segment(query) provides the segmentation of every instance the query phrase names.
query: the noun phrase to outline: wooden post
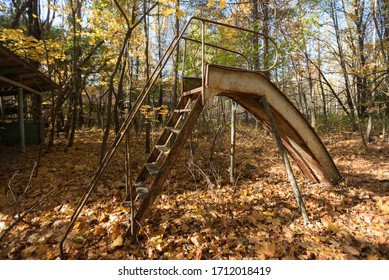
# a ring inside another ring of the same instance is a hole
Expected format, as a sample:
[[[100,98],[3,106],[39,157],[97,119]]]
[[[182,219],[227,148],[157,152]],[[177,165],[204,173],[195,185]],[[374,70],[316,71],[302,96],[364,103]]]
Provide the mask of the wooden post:
[[[24,118],[24,109],[23,94],[23,90],[24,89],[20,88],[18,90],[18,111],[19,127],[19,131],[21,151],[23,153],[25,153],[26,149],[25,144],[25,137]]]
[[[266,98],[264,96],[262,99],[262,103],[266,112],[270,125],[280,153],[284,162],[287,172],[289,180],[292,186],[293,192],[295,196],[297,203],[299,207],[305,223],[309,223],[308,215],[300,192],[294,175],[288,158],[287,153],[283,144],[280,136],[277,129],[271,110]]]
[[[234,183],[235,167],[235,148],[236,130],[235,126],[236,122],[236,117],[237,103],[234,101],[232,101],[231,106],[231,133],[230,152],[230,183],[232,184]]]

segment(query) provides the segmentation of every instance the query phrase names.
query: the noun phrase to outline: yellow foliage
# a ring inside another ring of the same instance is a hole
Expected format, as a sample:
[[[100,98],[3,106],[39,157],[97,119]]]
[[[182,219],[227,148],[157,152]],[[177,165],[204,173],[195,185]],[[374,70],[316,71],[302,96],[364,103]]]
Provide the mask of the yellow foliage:
[[[219,3],[218,8],[224,8],[225,7],[227,3],[226,4],[226,0],[219,0]]]
[[[177,17],[177,18],[181,18],[185,16],[185,14],[181,9],[171,8],[172,9],[167,9],[161,12],[164,16],[168,16],[175,12]]]
[[[162,14],[165,16],[168,16],[176,11],[174,10],[176,9],[167,9],[163,11],[162,10]]]
[[[45,63],[52,64],[57,60],[61,61],[65,60],[65,56],[61,42],[57,40],[49,39],[44,42],[33,37],[24,35],[23,29],[11,29],[3,28],[0,32],[0,41],[12,51],[16,54],[22,56],[26,56],[33,60],[38,61]],[[46,51],[48,55],[48,60],[47,62],[46,55]]]
[[[185,14],[182,10],[178,9],[176,13],[177,18],[179,18],[179,19],[185,16]]]
[[[221,9],[225,7],[227,3],[226,4],[226,0],[219,0],[219,5],[217,7]],[[215,0],[210,0],[206,6],[208,7],[206,8],[210,8],[214,6],[215,4]]]
[[[358,18],[356,14],[350,13],[346,13],[347,17],[348,17],[353,20],[357,20]]]
[[[210,8],[214,6],[215,2],[215,0],[210,0],[206,6],[208,7],[206,8]]]

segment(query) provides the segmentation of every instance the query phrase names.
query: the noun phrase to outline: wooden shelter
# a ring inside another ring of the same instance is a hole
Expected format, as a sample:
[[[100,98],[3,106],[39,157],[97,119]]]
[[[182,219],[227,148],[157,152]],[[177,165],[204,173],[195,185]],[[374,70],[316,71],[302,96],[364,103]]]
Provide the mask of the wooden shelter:
[[[7,48],[0,44],[0,144],[4,145],[20,143],[22,152],[25,152],[25,144],[39,144],[41,140],[40,133],[42,122],[42,94],[55,88],[56,86],[48,77],[41,72],[30,62],[16,55]]]

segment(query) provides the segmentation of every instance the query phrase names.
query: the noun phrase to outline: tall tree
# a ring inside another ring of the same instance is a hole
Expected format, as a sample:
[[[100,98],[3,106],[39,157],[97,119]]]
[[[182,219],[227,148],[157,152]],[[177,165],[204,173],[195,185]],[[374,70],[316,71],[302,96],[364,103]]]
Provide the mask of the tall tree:
[[[82,20],[81,13],[83,5],[83,0],[69,0],[69,6],[71,11],[70,18],[70,24],[72,27],[72,50],[71,71],[72,87],[70,87],[71,93],[72,110],[70,112],[71,117],[70,134],[68,143],[68,147],[73,147],[75,132],[80,120],[83,121],[81,89],[81,74],[80,70],[79,65],[81,58],[81,24]]]

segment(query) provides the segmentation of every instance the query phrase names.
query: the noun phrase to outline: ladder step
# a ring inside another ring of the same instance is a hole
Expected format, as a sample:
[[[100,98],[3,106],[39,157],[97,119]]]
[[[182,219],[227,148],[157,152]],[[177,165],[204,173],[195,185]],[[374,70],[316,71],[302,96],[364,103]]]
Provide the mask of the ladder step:
[[[180,129],[177,129],[173,127],[166,127],[166,129],[173,133],[178,134],[180,133]]]
[[[143,187],[145,184],[144,180],[143,182],[135,182],[134,184],[137,195],[137,199],[138,197],[141,201],[147,195],[148,191],[149,190],[145,187]],[[130,208],[131,206],[131,201],[129,200],[125,200],[122,205],[124,206],[122,207]]]
[[[124,201],[123,200],[122,206],[126,208],[130,208],[131,206],[131,201],[126,201],[128,200]]]
[[[202,87],[200,87],[198,88],[184,92],[183,92],[182,96],[198,96],[202,91]]]
[[[149,190],[145,187],[139,187],[137,188],[136,189],[137,194],[139,198],[139,199],[143,200],[143,198],[147,195],[148,191]]]
[[[141,181],[139,182],[135,182],[134,184],[135,188],[143,187],[145,185],[145,181]]]
[[[165,145],[156,145],[155,148],[164,153],[168,153],[170,152],[170,148]]]
[[[185,109],[178,109],[174,110],[174,112],[182,114],[183,113],[190,113],[192,110],[189,108]]]
[[[156,163],[145,163],[145,165],[148,171],[152,176],[156,176],[159,172],[159,169]]]

